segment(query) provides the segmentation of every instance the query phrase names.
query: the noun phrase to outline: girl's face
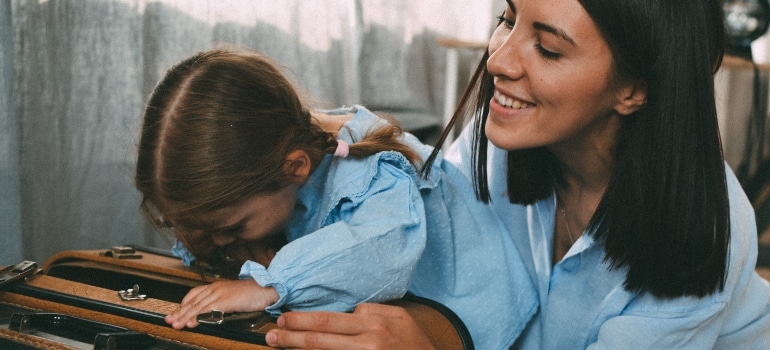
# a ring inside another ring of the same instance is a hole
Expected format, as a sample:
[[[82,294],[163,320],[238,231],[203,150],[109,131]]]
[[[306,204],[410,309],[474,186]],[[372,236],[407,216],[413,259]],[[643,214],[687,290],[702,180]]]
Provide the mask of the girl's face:
[[[267,241],[275,234],[279,234],[286,225],[292,214],[296,201],[297,192],[299,185],[291,184],[274,193],[256,195],[240,203],[199,216],[195,220],[196,224],[190,228],[180,224],[177,229],[182,231],[185,245],[201,245],[193,247],[193,250],[202,251],[210,251],[214,249],[213,245],[221,247],[238,242],[254,242]]]
[[[487,69],[494,78],[495,91],[491,102],[485,133],[494,146],[509,150],[546,146],[550,148],[559,146],[580,147],[599,141],[603,143],[615,139],[619,128],[619,115],[615,110],[620,94],[620,85],[611,82],[613,57],[610,49],[591,19],[577,0],[509,0],[508,5],[490,39]]]

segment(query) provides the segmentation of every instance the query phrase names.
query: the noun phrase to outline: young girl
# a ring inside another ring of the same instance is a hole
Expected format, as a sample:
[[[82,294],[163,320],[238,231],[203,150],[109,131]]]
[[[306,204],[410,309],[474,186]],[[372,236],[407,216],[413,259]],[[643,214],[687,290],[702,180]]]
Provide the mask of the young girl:
[[[309,111],[301,102],[291,84],[265,56],[246,51],[213,50],[190,57],[169,70],[152,94],[146,108],[137,164],[136,184],[144,197],[142,208],[159,227],[172,227],[178,242],[174,250],[188,264],[227,256],[243,263],[239,280],[217,282],[193,289],[183,300],[179,310],[167,316],[166,321],[177,329],[197,326],[196,315],[215,309],[226,312],[266,310],[278,314],[282,309],[350,311],[359,303],[401,298],[410,286],[412,275],[420,275],[419,283],[412,283],[414,293],[442,302],[460,316],[481,348],[505,344],[522,329],[535,310],[535,294],[518,255],[501,253],[516,249],[497,225],[488,226],[493,213],[476,201],[469,181],[451,182],[447,178],[463,176],[448,164],[437,160],[429,178],[421,178],[415,168],[434,150],[361,106],[327,111]],[[497,251],[490,260],[471,269],[460,267],[477,261],[479,256]],[[497,310],[515,305],[525,305],[507,315],[492,316]],[[469,279],[463,276],[498,274],[493,281]],[[479,283],[490,285],[477,293]],[[500,266],[510,266],[508,271],[498,271]]]
[[[400,141],[400,130],[358,106],[325,114],[307,111],[292,86],[268,59],[256,53],[215,50],[192,56],[170,69],[151,95],[146,108],[137,164],[136,184],[144,197],[142,207],[159,225],[170,227],[181,244],[174,248],[188,265],[193,259],[208,262],[218,254],[231,255],[238,260],[247,260],[241,271],[242,280],[222,282],[193,289],[183,300],[180,310],[168,316],[167,321],[176,328],[197,326],[196,315],[214,309],[225,311],[279,310],[286,305],[298,310],[327,309],[345,311],[362,301],[381,301],[400,297],[405,293],[415,265],[426,244],[423,205],[416,184],[412,162],[418,161],[416,153]],[[272,242],[295,241],[284,250]]]

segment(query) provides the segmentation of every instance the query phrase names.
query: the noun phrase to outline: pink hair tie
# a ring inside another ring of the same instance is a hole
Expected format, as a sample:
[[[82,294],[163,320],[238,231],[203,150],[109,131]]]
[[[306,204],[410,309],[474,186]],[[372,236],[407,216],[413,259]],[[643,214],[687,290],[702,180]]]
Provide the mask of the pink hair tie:
[[[349,144],[346,142],[342,140],[337,140],[337,147],[334,153],[334,156],[344,158],[348,156],[349,152]]]

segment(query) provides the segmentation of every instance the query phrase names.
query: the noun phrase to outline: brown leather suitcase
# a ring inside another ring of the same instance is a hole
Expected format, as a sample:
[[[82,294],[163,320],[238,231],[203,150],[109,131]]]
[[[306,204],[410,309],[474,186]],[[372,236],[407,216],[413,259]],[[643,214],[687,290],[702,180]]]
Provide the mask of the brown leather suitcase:
[[[208,267],[188,267],[165,251],[147,248],[121,246],[103,250],[64,251],[49,258],[38,272],[21,281],[11,283],[0,289],[0,348],[6,342],[22,348],[78,349],[84,342],[97,349],[269,349],[264,340],[265,333],[276,325],[268,313],[260,313],[247,319],[219,324],[204,324],[192,329],[176,330],[165,324],[164,317],[176,309],[184,296],[193,287],[226,278],[224,272]],[[441,304],[419,297],[407,296],[391,303],[405,308],[425,330],[437,349],[474,349],[469,333],[457,316]],[[68,342],[62,334],[79,338]]]

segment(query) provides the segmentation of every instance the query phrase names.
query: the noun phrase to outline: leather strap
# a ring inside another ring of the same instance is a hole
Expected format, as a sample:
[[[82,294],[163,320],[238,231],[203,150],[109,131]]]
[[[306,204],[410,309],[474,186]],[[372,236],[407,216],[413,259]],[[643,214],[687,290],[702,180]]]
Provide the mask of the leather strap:
[[[0,291],[0,300],[11,304],[22,305],[29,308],[65,314],[114,325],[154,336],[165,340],[196,347],[210,348],[269,349],[264,343],[264,333],[275,325],[266,321],[249,331],[240,330],[236,332],[239,337],[248,341],[233,340],[233,330],[222,327],[202,325],[193,329],[175,330],[164,323],[163,317],[177,308],[179,304],[150,298],[140,301],[123,301],[114,291],[44,275],[38,275],[24,283],[10,285],[7,291]]]
[[[141,258],[121,259],[104,255],[105,250],[62,251],[48,259],[42,268],[43,274],[36,275],[26,283],[18,283],[10,287],[8,292],[0,292],[0,300],[15,302],[22,305],[52,312],[57,312],[124,327],[168,340],[206,348],[242,348],[249,346],[258,349],[269,349],[264,343],[264,333],[276,326],[268,316],[258,320],[256,326],[247,331],[234,332],[226,327],[206,325],[180,331],[174,329],[165,324],[163,317],[177,309],[178,303],[173,301],[149,298],[143,301],[124,301],[119,298],[117,291],[50,275],[48,273],[64,267],[76,267],[82,271],[109,271],[121,275],[132,275],[175,284],[183,284],[191,287],[223,279],[219,276],[206,275],[199,270],[184,266],[178,258],[147,251],[139,251]],[[469,332],[460,319],[450,310],[443,305],[430,300],[409,295],[401,299],[388,303],[404,308],[422,328],[437,349],[460,350],[474,348]]]
[[[149,273],[160,276],[174,276],[193,281],[209,283],[223,278],[218,276],[206,275],[202,271],[183,265],[180,259],[172,257],[157,254],[142,252],[137,253],[142,257],[137,259],[123,259],[101,255],[107,250],[77,250],[75,251],[65,251],[55,254],[46,261],[42,268],[45,273],[55,265],[75,261],[90,261],[98,263],[106,268],[115,267],[120,267]]]
[[[24,347],[34,349],[63,350],[77,350],[77,348],[69,346],[47,339],[13,331],[4,328],[0,328],[0,347],[11,349]],[[9,343],[11,344],[3,345],[5,343]]]

